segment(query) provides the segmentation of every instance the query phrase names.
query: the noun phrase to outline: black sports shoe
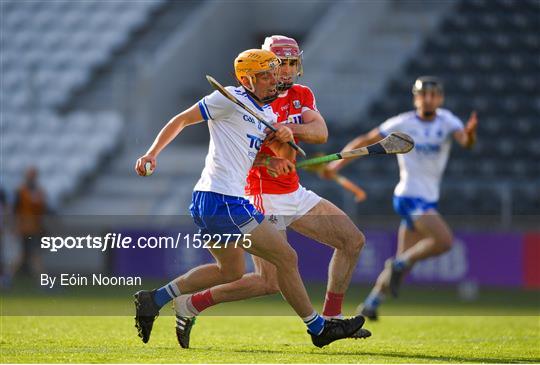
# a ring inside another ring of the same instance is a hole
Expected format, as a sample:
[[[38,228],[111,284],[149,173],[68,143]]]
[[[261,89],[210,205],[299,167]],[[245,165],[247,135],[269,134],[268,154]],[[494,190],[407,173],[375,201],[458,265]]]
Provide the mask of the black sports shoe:
[[[389,282],[389,287],[391,295],[395,298],[397,298],[399,294],[400,287],[405,270],[401,269],[397,269],[394,264],[395,260],[391,259],[387,259],[385,263],[385,267],[386,267],[391,271]]]
[[[159,314],[160,307],[154,301],[155,290],[150,291],[142,290],[134,294],[134,299],[136,311],[135,322],[135,326],[138,331],[138,335],[144,343],[148,343],[150,336],[154,321]]]
[[[177,340],[179,344],[182,348],[189,348],[190,334],[192,328],[196,321],[196,317],[188,317],[176,315],[176,332]]]
[[[364,339],[369,337],[373,334],[368,330],[363,328],[360,328],[359,330],[352,335],[351,334],[350,338],[357,339]]]
[[[363,325],[365,321],[364,317],[360,316],[358,316],[348,319],[337,319],[325,320],[324,328],[321,334],[315,335],[308,331],[311,336],[314,345],[320,348],[329,344],[337,340],[350,337],[357,332]]]
[[[378,320],[378,314],[376,309],[374,309],[368,308],[362,305],[360,305],[357,310],[357,313],[369,319],[369,320],[376,321]]]

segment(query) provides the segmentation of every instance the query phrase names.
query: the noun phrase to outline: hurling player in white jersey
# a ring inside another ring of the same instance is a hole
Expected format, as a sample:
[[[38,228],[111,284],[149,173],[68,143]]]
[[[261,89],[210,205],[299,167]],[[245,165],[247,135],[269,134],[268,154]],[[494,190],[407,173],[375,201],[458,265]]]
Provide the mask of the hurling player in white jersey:
[[[437,77],[424,76],[417,79],[412,90],[416,110],[404,113],[389,119],[378,127],[366,134],[358,137],[347,144],[343,151],[347,151],[377,142],[393,131],[400,131],[409,134],[415,141],[415,148],[407,154],[397,155],[400,171],[400,180],[394,191],[393,209],[403,218],[399,230],[396,258],[387,260],[385,268],[379,276],[373,289],[359,309],[362,314],[371,319],[377,319],[377,310],[388,290],[394,297],[398,296],[399,288],[404,276],[416,262],[444,253],[451,248],[453,238],[451,230],[437,210],[440,183],[449,155],[452,139],[465,148],[471,148],[476,141],[477,117],[475,112],[472,113],[465,127],[459,118],[447,110],[441,108],[444,100],[443,84]],[[351,160],[340,160],[329,164],[325,172],[327,176],[335,174]]]
[[[281,233],[285,239],[287,226],[304,235],[334,248],[334,253],[328,269],[328,283],[322,315],[326,318],[342,318],[342,303],[365,240],[363,235],[347,215],[333,204],[300,185],[296,171],[286,175],[276,176],[269,175],[264,167],[253,167],[248,176],[246,190],[249,199]],[[302,72],[301,52],[296,40],[288,37],[275,35],[266,38],[262,48],[272,52],[281,59],[278,86],[281,95],[271,104],[275,113],[279,112],[278,125],[288,125],[297,140],[309,143],[323,143],[327,141],[328,132],[324,119],[315,106],[315,100],[310,88],[295,83]],[[240,300],[278,293],[280,289],[274,265],[258,257],[253,257],[254,272],[245,274],[240,280],[211,288],[205,291],[189,295],[183,295],[175,299],[174,304],[177,317],[176,334],[181,347],[188,348],[190,335],[196,316],[211,306],[221,303]],[[261,148],[256,159],[263,161],[270,156],[279,155],[280,150],[294,162],[296,155],[289,153],[294,151],[287,144],[276,145],[267,141]],[[368,337],[371,333],[363,328],[352,337],[357,338]],[[297,119],[301,123],[290,123]]]
[[[164,305],[182,294],[192,293],[215,286],[240,279],[245,272],[245,265],[243,249],[270,262],[275,265],[281,293],[295,311],[304,321],[314,344],[321,347],[339,339],[348,337],[360,329],[365,319],[360,316],[346,320],[328,321],[321,317],[313,308],[299,273],[296,253],[284,238],[249,201],[243,198],[243,190],[248,172],[252,166],[261,143],[266,137],[264,124],[259,123],[244,110],[216,91],[188,109],[173,117],[161,131],[146,154],[137,160],[135,168],[139,175],[146,176],[147,163],[155,170],[158,155],[185,127],[207,120],[210,133],[209,150],[201,177],[194,189],[190,212],[201,233],[211,235],[214,241],[221,234],[223,242],[227,234],[249,235],[247,244],[229,245],[209,249],[217,263],[199,266],[158,289],[150,291],[143,290],[135,293],[136,327],[144,343],[148,342],[155,319]],[[280,61],[272,52],[254,49],[241,52],[234,62],[235,74],[241,86],[226,88],[243,103],[254,106],[264,118],[274,122],[275,116],[267,104],[277,97],[277,69]],[[288,160],[278,157],[273,157],[261,162],[278,175],[294,171],[294,165]],[[282,125],[269,138],[285,143],[293,139],[291,130]]]

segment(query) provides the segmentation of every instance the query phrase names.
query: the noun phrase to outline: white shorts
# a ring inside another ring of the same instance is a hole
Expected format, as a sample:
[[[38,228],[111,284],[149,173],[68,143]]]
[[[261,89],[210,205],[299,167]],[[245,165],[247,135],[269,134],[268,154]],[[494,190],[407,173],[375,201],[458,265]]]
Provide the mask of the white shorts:
[[[282,194],[263,194],[246,197],[254,206],[265,215],[265,219],[276,226],[277,230],[286,230],[286,227],[305,214],[321,201],[322,198],[310,190],[305,189],[301,184],[298,189],[292,193]]]

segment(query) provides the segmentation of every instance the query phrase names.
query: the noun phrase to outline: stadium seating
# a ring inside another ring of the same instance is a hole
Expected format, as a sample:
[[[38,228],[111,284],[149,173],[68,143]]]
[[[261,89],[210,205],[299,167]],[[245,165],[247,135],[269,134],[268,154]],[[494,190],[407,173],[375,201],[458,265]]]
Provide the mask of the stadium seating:
[[[163,1],[88,1],[74,2],[58,0],[44,2],[32,1],[2,1],[4,23],[1,42],[4,55],[2,61],[7,83],[2,89],[2,98],[7,106],[23,108],[37,102],[43,107],[58,107],[67,101],[71,92],[88,82],[92,72],[108,61],[115,51],[119,50],[127,41],[130,34],[145,22],[152,9],[160,5]],[[29,91],[33,92],[32,98]]]
[[[96,112],[92,113],[78,112],[62,117],[53,112],[46,110],[38,110],[32,113],[7,113],[3,115],[3,120],[1,154],[3,159],[2,176],[2,184],[11,189],[15,188],[21,181],[25,169],[31,166],[37,167],[41,173],[40,180],[47,193],[50,205],[55,207],[60,203],[62,198],[74,192],[78,184],[91,172],[97,169],[100,161],[106,154],[113,150],[121,132],[122,124],[121,119],[117,113],[109,112]]]
[[[97,169],[101,159],[117,146],[123,124],[119,113],[111,111],[96,112],[78,111],[65,115],[58,114],[59,108],[64,107],[75,93],[90,82],[95,71],[110,62],[116,52],[126,45],[131,35],[148,20],[152,12],[165,1],[160,0],[148,1],[75,1],[53,0],[47,2],[6,0],[2,2],[1,63],[3,80],[0,94],[2,114],[2,187],[11,192],[21,180],[24,170],[30,166],[37,166],[41,173],[41,180],[52,206],[57,206],[64,197],[74,192],[83,179]]]

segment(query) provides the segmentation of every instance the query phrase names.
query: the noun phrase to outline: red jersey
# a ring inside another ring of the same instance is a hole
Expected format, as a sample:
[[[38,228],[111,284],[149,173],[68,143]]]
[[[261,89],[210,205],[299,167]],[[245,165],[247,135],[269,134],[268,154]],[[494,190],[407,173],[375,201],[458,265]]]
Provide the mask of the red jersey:
[[[302,112],[309,110],[317,111],[315,98],[311,90],[306,86],[294,84],[291,88],[281,95],[271,104],[273,111],[277,116],[277,123],[295,123],[299,124],[303,123],[302,118]],[[275,177],[269,175],[265,167],[257,167],[251,169],[247,178],[247,184],[245,190],[246,195],[271,194],[284,194],[296,191],[299,187],[299,178],[296,171],[288,174]],[[274,156],[276,155],[264,142],[259,152]]]

